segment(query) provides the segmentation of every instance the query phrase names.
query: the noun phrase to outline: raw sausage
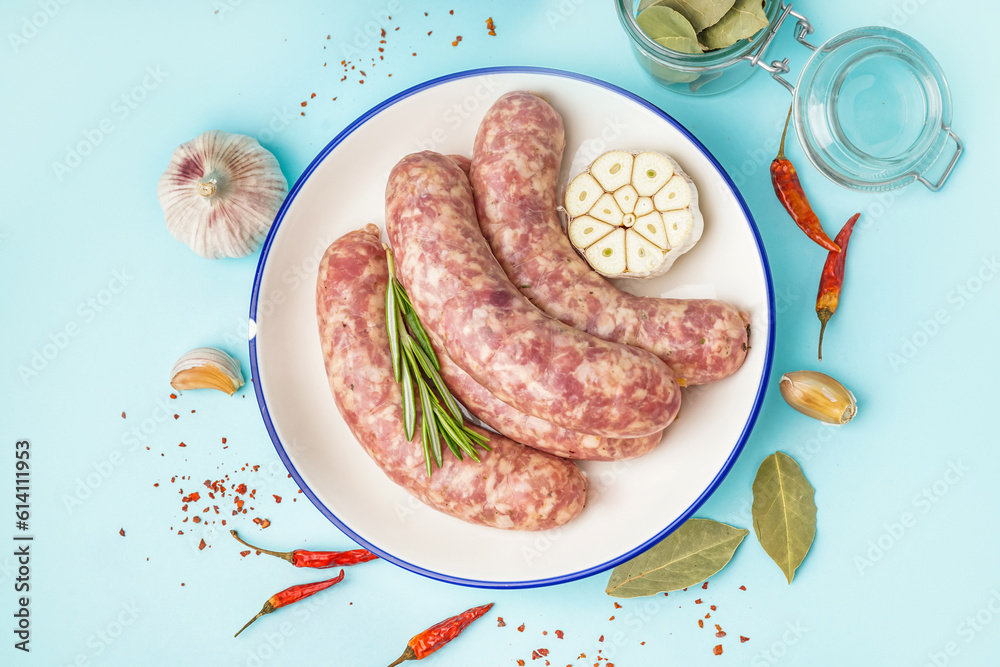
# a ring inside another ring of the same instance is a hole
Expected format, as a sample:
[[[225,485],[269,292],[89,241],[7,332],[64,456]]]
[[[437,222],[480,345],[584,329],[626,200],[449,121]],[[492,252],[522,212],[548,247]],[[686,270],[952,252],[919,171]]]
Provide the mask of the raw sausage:
[[[485,388],[457,366],[443,350],[433,332],[428,332],[441,366],[441,375],[454,396],[476,417],[505,436],[539,450],[561,457],[578,460],[609,461],[633,459],[646,454],[660,444],[663,434],[658,432],[651,435],[634,438],[602,438],[575,432],[521,412],[496,398]]]
[[[638,437],[661,431],[675,418],[680,402],[679,388],[668,368],[649,352],[603,341],[559,322],[540,312],[513,286],[492,255],[478,227],[469,180],[451,159],[429,151],[405,156],[391,171],[386,192],[386,225],[397,260],[398,274],[424,327],[436,333],[450,359],[502,401],[527,414],[582,433],[607,437]]]
[[[404,434],[401,391],[393,376],[385,318],[385,293],[389,274],[377,227],[369,224],[364,230],[352,232],[334,242],[325,253],[320,266],[317,287],[317,314],[323,355],[330,387],[340,413],[355,437],[383,472],[394,482],[426,504],[445,513],[472,523],[515,530],[546,530],[566,523],[582,511],[586,493],[586,480],[573,463],[532,449],[484,430],[492,450],[481,452],[481,462],[460,461],[446,450],[443,467],[435,469],[430,479],[426,476],[419,426],[412,442]]]
[[[747,351],[748,324],[735,307],[723,301],[703,299],[692,300],[639,297],[621,291],[598,274],[575,252],[561,226],[557,211],[557,183],[565,140],[563,123],[559,114],[542,98],[527,92],[512,92],[500,98],[486,114],[477,132],[470,175],[481,229],[499,263],[514,284],[540,309],[565,323],[605,340],[641,347],[659,356],[688,386],[716,381],[735,372],[742,364]]]

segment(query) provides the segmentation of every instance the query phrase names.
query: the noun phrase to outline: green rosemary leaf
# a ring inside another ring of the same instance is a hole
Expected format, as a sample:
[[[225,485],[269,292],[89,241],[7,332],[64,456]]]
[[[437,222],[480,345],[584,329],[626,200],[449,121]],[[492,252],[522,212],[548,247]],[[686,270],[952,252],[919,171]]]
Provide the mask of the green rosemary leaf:
[[[400,365],[402,373],[401,389],[402,395],[404,414],[404,429],[408,441],[412,441],[414,435],[416,415],[415,411],[413,383],[413,371],[410,367],[405,356],[400,354]]]
[[[421,347],[422,350],[429,359],[435,370],[440,370],[440,364],[432,347],[428,336],[412,309],[403,314],[409,326],[414,338]]]
[[[395,291],[392,289],[386,289],[386,323],[390,346],[390,351],[394,375],[394,377],[397,383],[401,381],[401,362],[399,345],[398,326],[398,312]]]
[[[437,465],[440,469],[443,463],[440,438],[440,434],[434,412],[434,408],[428,387],[426,383],[418,380],[418,387],[421,400],[422,416],[422,421],[427,424],[432,454]]]
[[[462,414],[457,402],[451,394],[437,370],[432,366],[431,361],[419,345],[411,345],[410,350],[415,357],[425,375],[431,380],[435,387],[449,413],[460,423],[462,419]]]
[[[427,419],[422,417],[421,422],[421,438],[427,476],[432,477],[432,455],[430,448],[429,422]]]

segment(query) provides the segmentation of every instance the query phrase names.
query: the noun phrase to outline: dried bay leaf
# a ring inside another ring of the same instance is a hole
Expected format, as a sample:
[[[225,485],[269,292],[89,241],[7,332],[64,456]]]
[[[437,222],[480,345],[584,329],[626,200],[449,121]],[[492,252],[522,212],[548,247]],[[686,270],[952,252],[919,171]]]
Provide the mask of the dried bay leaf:
[[[769,21],[763,9],[763,3],[759,0],[737,0],[732,8],[715,24],[703,30],[698,36],[700,43],[709,49],[716,49],[728,47],[740,40],[750,38],[762,29],[769,25]]]
[[[662,3],[662,0],[642,0],[639,5],[636,11],[637,13],[641,13],[645,9],[652,6]]]
[[[805,558],[815,537],[817,508],[814,501],[815,490],[806,479],[797,463],[789,456],[779,451],[763,460],[752,486],[753,494],[752,514],[755,533],[762,547],[781,569],[790,585],[796,570]]]
[[[659,4],[673,9],[681,13],[692,25],[696,32],[700,32],[706,28],[713,25],[722,19],[727,12],[733,7],[735,0],[660,0]]]
[[[694,518],[687,521],[662,541],[644,553],[616,567],[612,572],[606,590],[607,595],[620,598],[631,598],[678,590],[698,584],[718,572],[729,562],[737,548],[749,531],[711,520]]]
[[[652,39],[666,48],[686,53],[701,53],[695,30],[683,15],[668,7],[657,5],[646,9],[637,16],[637,22],[642,30]]]

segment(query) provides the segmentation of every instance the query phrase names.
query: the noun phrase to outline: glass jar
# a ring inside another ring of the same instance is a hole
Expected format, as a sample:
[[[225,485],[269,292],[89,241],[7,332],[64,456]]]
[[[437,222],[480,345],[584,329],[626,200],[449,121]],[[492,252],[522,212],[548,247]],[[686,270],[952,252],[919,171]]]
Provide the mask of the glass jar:
[[[659,83],[671,90],[682,94],[703,96],[715,94],[732,89],[750,77],[756,69],[756,61],[752,61],[753,54],[776,24],[784,8],[780,0],[766,0],[765,11],[770,24],[748,40],[742,40],[728,47],[700,54],[689,54],[668,49],[649,38],[636,22],[636,11],[641,0],[616,0],[617,12],[622,25],[629,36],[635,57],[647,72]]]
[[[933,191],[940,189],[956,165],[965,146],[951,129],[952,111],[949,88],[940,67],[929,51],[914,39],[897,30],[875,26],[857,28],[843,32],[817,48],[806,39],[814,31],[807,19],[780,0],[768,0],[765,8],[770,24],[750,39],[725,48],[700,54],[687,54],[667,49],[647,37],[634,19],[638,0],[616,0],[620,19],[630,37],[636,57],[653,78],[673,92],[702,96],[729,90],[746,80],[760,66],[792,94],[793,128],[810,162],[829,179],[847,188],[864,191],[883,191],[919,182]],[[790,71],[788,58],[767,62],[764,58],[769,45],[788,16],[796,17],[795,39],[812,52],[794,85],[781,76]]]

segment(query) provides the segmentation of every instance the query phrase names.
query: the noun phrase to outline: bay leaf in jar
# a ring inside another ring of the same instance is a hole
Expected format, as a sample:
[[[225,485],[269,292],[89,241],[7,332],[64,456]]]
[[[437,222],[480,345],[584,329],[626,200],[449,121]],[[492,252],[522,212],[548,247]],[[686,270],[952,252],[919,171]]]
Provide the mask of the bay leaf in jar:
[[[763,9],[763,2],[759,0],[736,0],[735,4],[717,23],[706,28],[697,36],[701,45],[709,49],[718,49],[727,47],[741,40],[751,38],[758,32],[769,25],[769,20]]]
[[[685,53],[701,53],[696,32],[691,23],[680,13],[666,6],[656,5],[643,10],[637,17],[637,22],[640,28],[652,39],[666,48]]]

